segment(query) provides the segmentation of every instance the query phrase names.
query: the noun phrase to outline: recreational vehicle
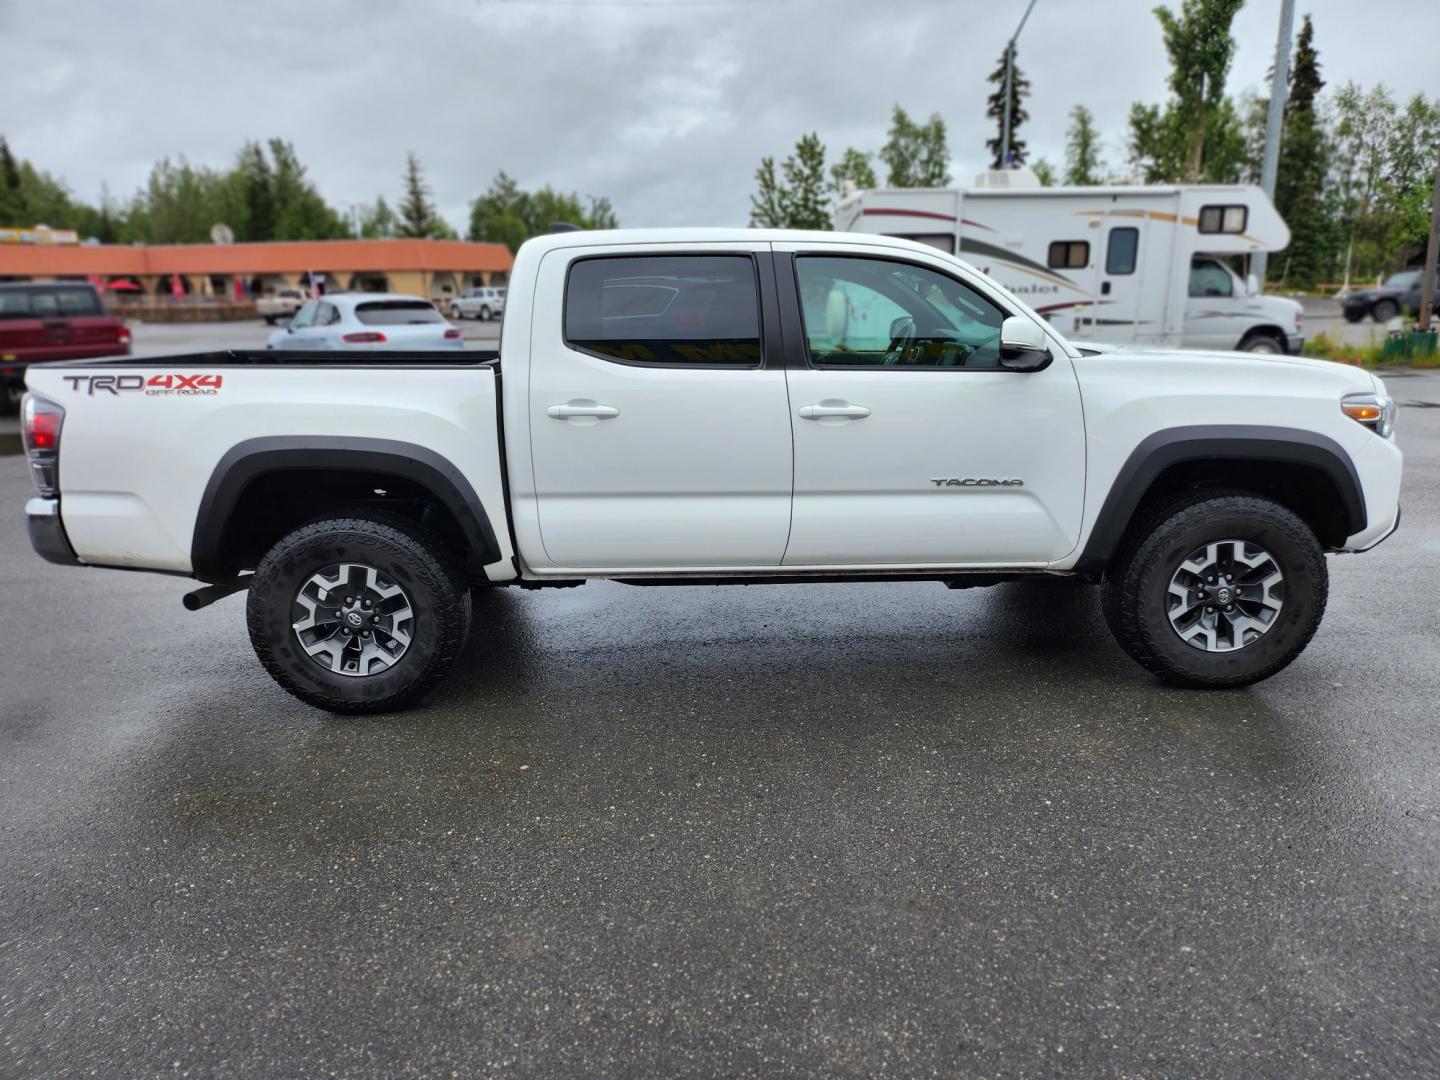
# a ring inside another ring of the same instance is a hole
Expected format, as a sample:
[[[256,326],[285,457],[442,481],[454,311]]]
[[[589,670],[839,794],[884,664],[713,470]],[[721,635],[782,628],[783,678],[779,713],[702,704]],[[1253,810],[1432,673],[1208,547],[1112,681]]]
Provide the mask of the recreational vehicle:
[[[1262,294],[1253,276],[1242,277],[1231,265],[1254,252],[1282,250],[1290,241],[1289,229],[1261,188],[1251,185],[1037,187],[1027,169],[981,175],[981,186],[969,189],[885,189],[858,191],[841,200],[835,216],[837,230],[904,237],[961,257],[1021,297],[1071,340],[1154,346],[1297,353],[1302,345],[1300,304]]]

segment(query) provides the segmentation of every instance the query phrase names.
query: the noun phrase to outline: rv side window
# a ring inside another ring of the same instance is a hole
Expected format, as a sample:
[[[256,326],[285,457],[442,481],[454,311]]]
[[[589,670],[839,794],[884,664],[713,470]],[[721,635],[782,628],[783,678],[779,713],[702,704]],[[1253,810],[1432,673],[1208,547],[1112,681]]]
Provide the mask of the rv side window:
[[[1230,275],[1221,265],[1213,261],[1196,259],[1192,261],[1189,279],[1189,296],[1194,297],[1228,297],[1234,294]]]
[[[1106,273],[1110,275],[1126,275],[1134,273],[1136,266],[1138,243],[1138,229],[1133,227],[1113,228],[1109,234],[1106,259]]]
[[[1243,205],[1209,205],[1201,208],[1198,223],[1198,231],[1203,234],[1240,234],[1245,232],[1248,216],[1248,208]]]
[[[955,244],[954,237],[950,234],[885,234],[909,240],[935,248],[945,253],[955,255]]]
[[[1089,263],[1090,245],[1085,241],[1056,241],[1049,245],[1047,262],[1050,268],[1084,269]]]

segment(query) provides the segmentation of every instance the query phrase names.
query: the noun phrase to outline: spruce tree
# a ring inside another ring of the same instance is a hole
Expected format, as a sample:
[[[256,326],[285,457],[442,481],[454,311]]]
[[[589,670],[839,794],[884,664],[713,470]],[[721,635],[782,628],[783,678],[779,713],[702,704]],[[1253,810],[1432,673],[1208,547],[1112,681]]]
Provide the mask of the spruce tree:
[[[1285,256],[1269,264],[1282,272],[1287,283],[1303,286],[1313,286],[1326,272],[1330,227],[1323,199],[1323,188],[1328,165],[1328,152],[1323,124],[1316,112],[1318,94],[1323,86],[1310,15],[1305,15],[1298,39],[1284,114],[1274,204],[1291,229],[1292,239]]]
[[[1029,95],[1030,85],[1013,58],[1013,45],[1007,44],[994,71],[987,77],[987,81],[995,85],[996,89],[987,99],[987,117],[996,123],[997,135],[985,142],[992,155],[991,167],[997,169],[1024,164],[1026,156],[1026,143],[1016,137],[1017,130],[1029,117],[1021,102]],[[1004,144],[1006,63],[1008,57],[1011,62],[1010,109],[1010,162],[1003,162]]]

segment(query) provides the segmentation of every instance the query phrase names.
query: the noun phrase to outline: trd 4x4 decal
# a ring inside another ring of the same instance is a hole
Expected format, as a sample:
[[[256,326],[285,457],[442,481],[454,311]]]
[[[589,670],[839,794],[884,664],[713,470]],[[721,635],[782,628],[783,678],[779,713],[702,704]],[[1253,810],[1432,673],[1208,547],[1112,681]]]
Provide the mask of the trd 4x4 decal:
[[[215,395],[222,387],[222,376],[217,374],[158,374],[147,377],[140,375],[89,375],[63,376],[64,381],[69,382],[74,390],[94,396],[98,393],[117,395],[124,393],[143,393],[150,396],[179,395]]]

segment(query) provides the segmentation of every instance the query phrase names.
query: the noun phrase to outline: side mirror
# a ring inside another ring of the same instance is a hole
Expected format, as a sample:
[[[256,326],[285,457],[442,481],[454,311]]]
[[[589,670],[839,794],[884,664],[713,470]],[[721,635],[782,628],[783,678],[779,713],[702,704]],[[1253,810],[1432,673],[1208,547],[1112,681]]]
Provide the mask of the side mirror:
[[[1051,362],[1051,353],[1047,336],[1041,327],[1027,318],[1016,316],[1006,317],[1002,325],[1000,335],[1000,363],[1007,369],[1019,372],[1031,372],[1041,370]]]
[[[1259,295],[1261,291],[1257,276],[1252,273],[1247,276],[1246,283],[1247,293],[1252,296]]]

